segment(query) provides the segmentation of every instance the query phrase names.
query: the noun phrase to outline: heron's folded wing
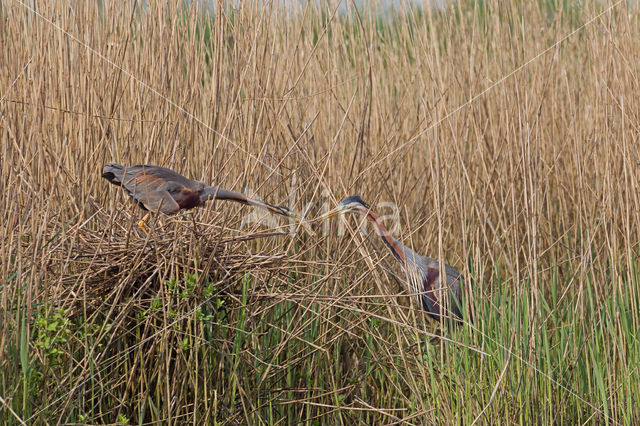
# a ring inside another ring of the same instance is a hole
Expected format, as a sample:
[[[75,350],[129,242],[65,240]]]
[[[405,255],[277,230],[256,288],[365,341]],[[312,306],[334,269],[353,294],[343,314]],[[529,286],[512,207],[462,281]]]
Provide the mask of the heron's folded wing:
[[[146,191],[135,191],[131,194],[134,199],[143,204],[146,209],[150,211],[159,211],[167,215],[173,214],[179,211],[180,207],[168,191],[164,190],[152,190]]]
[[[167,182],[161,177],[152,173],[148,173],[144,166],[135,166],[127,168],[122,184],[123,188],[128,192],[130,196],[143,205],[148,211],[159,211],[167,215],[175,213],[181,208],[167,189]]]

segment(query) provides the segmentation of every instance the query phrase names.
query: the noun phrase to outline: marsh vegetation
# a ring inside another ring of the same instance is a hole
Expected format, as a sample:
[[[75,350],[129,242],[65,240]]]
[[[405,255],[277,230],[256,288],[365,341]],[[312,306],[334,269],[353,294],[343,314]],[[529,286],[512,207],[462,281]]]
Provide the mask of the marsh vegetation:
[[[640,423],[640,310],[639,73],[640,29],[637,11],[625,2],[501,2],[459,1],[442,8],[353,9],[333,1],[286,7],[257,1],[240,8],[218,4],[214,14],[202,12],[199,3],[111,2],[2,2],[0,9],[0,418],[9,423],[233,424],[482,423]],[[287,220],[271,217],[257,222],[248,207],[219,203],[172,217],[152,216],[148,237],[136,232],[142,212],[100,177],[105,162],[129,164],[160,164],[197,180],[254,195],[312,216],[348,195],[358,194],[376,208],[384,202],[398,206],[397,238],[417,252],[443,259],[466,274],[464,303],[474,322],[446,328],[428,319],[399,283],[400,273],[384,246],[360,232],[357,218],[331,222],[314,235],[293,230]]]

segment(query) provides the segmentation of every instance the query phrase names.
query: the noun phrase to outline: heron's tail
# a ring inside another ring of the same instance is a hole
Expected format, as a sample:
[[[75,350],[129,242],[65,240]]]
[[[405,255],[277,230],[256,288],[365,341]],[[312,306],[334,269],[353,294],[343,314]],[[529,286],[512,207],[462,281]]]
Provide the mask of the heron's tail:
[[[125,171],[125,167],[119,164],[115,163],[106,163],[104,167],[104,171],[103,172],[102,177],[106,179],[111,183],[115,185],[121,185],[123,176]]]

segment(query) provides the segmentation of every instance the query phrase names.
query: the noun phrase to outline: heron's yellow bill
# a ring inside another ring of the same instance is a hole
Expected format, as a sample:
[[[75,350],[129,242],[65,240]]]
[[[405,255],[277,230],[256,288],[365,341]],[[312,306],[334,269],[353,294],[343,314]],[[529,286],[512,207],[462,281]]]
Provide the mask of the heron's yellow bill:
[[[336,215],[340,214],[343,210],[343,206],[339,206],[335,208],[326,213],[323,214],[309,221],[313,223],[325,220]]]

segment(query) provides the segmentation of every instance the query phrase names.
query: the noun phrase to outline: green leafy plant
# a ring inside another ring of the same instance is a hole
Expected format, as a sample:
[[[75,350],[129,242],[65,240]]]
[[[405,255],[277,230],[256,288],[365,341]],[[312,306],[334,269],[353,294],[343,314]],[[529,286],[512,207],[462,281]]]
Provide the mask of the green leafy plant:
[[[61,356],[67,352],[68,339],[71,333],[70,325],[70,321],[67,317],[70,309],[56,309],[52,311],[50,315],[39,315],[36,321],[36,336],[35,345],[43,350],[46,358],[50,364],[55,365],[59,364],[61,360]]]

